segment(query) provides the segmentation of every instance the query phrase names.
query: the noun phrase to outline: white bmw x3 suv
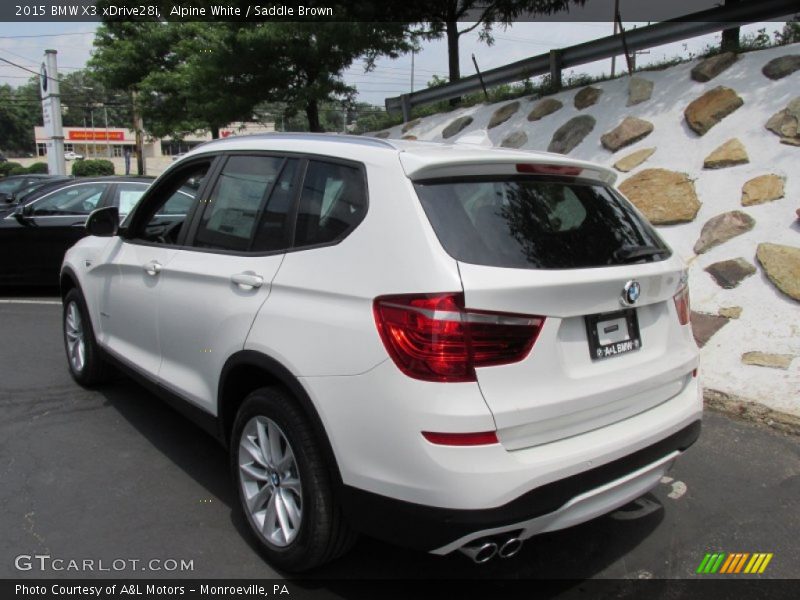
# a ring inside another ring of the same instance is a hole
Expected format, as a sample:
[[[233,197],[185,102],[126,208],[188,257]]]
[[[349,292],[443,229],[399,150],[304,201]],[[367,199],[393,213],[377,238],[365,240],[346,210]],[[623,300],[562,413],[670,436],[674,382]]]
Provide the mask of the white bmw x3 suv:
[[[578,524],[626,504],[651,489],[699,434],[702,404],[697,375],[698,353],[691,333],[685,267],[638,212],[612,186],[616,175],[606,168],[557,155],[467,146],[316,134],[275,134],[231,138],[202,145],[175,163],[155,182],[120,228],[115,207],[96,210],[86,224],[91,234],[66,253],[61,276],[66,351],[72,376],[86,387],[101,383],[112,365],[131,375],[205,426],[228,448],[241,507],[269,561],[290,571],[313,568],[347,551],[358,532],[439,555],[461,550],[478,562],[515,554],[529,536]],[[167,202],[178,193],[194,198],[188,214],[169,212]]]

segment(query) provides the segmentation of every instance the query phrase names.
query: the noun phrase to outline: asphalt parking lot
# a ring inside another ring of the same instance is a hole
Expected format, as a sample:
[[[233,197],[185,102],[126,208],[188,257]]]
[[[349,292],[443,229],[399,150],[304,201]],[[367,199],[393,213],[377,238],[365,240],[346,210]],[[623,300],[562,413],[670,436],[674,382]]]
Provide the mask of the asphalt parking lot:
[[[0,408],[0,531],[0,577],[152,577],[263,578],[280,577],[259,556],[235,507],[224,450],[211,438],[132,382],[122,379],[98,391],[85,391],[70,379],[63,355],[58,298],[15,297],[0,299]],[[442,558],[407,551],[363,538],[349,555],[313,574],[321,578],[431,579],[436,578],[574,578],[693,578],[706,552],[772,552],[774,556],[762,578],[795,578],[800,573],[800,440],[716,413],[707,413],[700,441],[678,462],[670,477],[634,506],[575,528],[530,539],[519,556],[478,567],[459,554]],[[21,554],[47,554],[65,559],[191,560],[193,571],[142,571],[140,567],[108,573],[86,572],[18,571],[14,559]]]

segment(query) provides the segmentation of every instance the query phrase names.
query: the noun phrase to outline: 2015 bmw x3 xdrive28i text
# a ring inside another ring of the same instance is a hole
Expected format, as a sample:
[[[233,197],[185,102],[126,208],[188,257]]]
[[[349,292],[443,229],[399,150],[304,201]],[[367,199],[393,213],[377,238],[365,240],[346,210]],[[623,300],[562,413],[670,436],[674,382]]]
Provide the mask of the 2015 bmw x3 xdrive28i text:
[[[274,134],[231,138],[202,145],[171,166],[149,189],[121,228],[114,206],[94,212],[87,224],[91,234],[68,251],[62,269],[65,344],[72,377],[89,387],[102,381],[111,363],[133,375],[204,424],[227,445],[242,510],[270,561],[282,568],[302,571],[345,553],[358,532],[441,555],[461,549],[478,561],[514,554],[529,536],[583,522],[631,501],[651,489],[679,455],[698,438],[702,409],[684,266],[636,210],[612,186],[614,174],[605,168],[555,155],[477,147],[338,136]],[[194,197],[188,214],[164,216],[161,206],[180,188]]]

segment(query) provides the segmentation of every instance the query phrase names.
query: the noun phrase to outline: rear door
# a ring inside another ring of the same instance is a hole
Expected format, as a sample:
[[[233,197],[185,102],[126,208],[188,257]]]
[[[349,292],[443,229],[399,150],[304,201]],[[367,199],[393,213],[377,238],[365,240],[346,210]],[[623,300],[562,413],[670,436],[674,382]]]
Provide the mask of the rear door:
[[[651,408],[677,394],[688,381],[695,359],[689,329],[679,324],[673,299],[681,284],[682,265],[635,210],[613,190],[594,181],[562,177],[500,176],[417,182],[415,187],[426,213],[445,249],[458,260],[467,309],[542,316],[545,322],[531,351],[521,362],[476,369],[479,386],[494,415],[503,443],[511,449],[544,443],[607,425]]]
[[[158,319],[161,342],[160,383],[213,414],[216,409],[216,398],[219,375],[227,358],[242,347],[258,310],[270,294],[271,284],[291,243],[291,218],[300,170],[300,159],[274,155],[234,154],[226,158],[202,211],[195,220],[190,236],[189,247],[179,248],[162,272]]]

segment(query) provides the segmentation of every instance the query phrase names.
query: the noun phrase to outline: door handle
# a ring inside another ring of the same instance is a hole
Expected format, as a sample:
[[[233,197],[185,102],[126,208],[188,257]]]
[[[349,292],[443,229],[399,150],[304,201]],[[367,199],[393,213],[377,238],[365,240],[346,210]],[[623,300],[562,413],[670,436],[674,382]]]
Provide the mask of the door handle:
[[[157,260],[153,260],[143,265],[143,267],[146,273],[151,276],[156,276],[162,271],[163,267]]]
[[[245,272],[237,274],[231,276],[231,281],[237,285],[240,288],[244,290],[250,290],[260,288],[264,282],[263,277],[251,272]]]

